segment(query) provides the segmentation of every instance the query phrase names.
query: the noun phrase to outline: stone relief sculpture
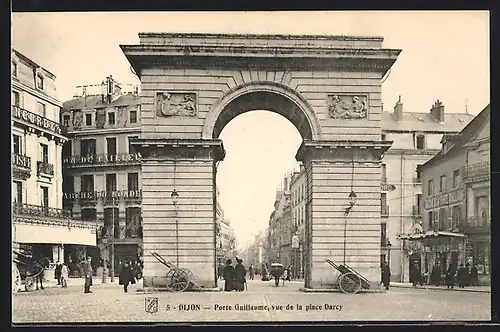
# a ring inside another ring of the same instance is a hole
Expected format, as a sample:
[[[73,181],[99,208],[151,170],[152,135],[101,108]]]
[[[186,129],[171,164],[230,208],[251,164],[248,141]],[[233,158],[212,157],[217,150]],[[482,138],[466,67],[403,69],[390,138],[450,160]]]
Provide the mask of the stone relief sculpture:
[[[329,114],[332,118],[349,119],[357,119],[366,118],[367,114],[366,97],[362,97],[362,99],[358,96],[344,96],[334,95],[331,102],[329,106]]]
[[[163,93],[158,93],[157,98],[157,106],[156,104],[157,115],[166,117],[177,116],[187,116],[191,117],[197,115],[196,108],[195,100],[196,96],[195,93],[170,93],[167,92]]]
[[[73,115],[73,128],[75,129],[79,129],[82,127],[83,123],[83,113],[80,111],[75,111]]]
[[[106,123],[106,113],[107,113],[105,109],[98,109],[96,113],[96,128],[99,129],[103,129]]]

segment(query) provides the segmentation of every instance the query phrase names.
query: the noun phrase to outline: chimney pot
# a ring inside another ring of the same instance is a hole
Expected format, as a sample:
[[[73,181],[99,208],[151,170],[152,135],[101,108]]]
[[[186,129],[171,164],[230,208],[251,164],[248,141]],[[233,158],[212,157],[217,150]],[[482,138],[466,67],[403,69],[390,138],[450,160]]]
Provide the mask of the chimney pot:
[[[440,100],[438,99],[433,105],[430,111],[430,113],[433,118],[441,123],[444,123],[445,115],[444,110],[444,106]]]
[[[403,118],[403,104],[401,101],[401,96],[399,96],[399,98],[395,106],[394,107],[394,114],[397,121],[401,121]]]

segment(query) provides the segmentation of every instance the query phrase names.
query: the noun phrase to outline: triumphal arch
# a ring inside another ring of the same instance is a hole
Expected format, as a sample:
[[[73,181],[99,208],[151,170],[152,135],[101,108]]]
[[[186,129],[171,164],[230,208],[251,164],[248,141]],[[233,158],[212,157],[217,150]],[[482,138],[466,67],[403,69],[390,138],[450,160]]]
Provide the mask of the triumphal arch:
[[[200,34],[139,33],[140,44],[120,46],[141,81],[141,137],[133,143],[142,153],[144,286],[163,286],[166,282],[166,268],[151,257],[150,252],[157,252],[167,260],[193,272],[199,285],[208,288],[216,287],[215,210],[216,206],[215,183],[217,164],[225,155],[222,141],[218,138],[225,125],[242,113],[254,110],[266,110],[278,113],[295,125],[303,139],[295,158],[305,164],[307,186],[306,225],[306,288],[323,288],[334,281],[335,273],[325,261],[326,257],[342,265],[344,261],[370,280],[380,281],[381,158],[392,142],[381,141],[381,80],[396,60],[401,50],[382,48],[383,38],[375,37]]]

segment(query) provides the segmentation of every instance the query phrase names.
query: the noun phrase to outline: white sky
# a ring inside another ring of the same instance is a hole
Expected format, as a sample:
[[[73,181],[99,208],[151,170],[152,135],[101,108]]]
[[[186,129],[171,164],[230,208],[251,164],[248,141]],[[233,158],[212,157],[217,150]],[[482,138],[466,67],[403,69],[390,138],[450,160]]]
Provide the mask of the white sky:
[[[400,94],[406,111],[428,112],[435,99],[443,101],[447,112],[464,112],[466,101],[470,114],[478,114],[489,102],[490,79],[489,74],[489,13],[485,11],[426,12],[422,11],[396,12],[364,12],[217,12],[94,13],[13,13],[13,46],[56,75],[59,99],[63,101],[71,98],[77,85],[100,83],[102,79],[111,74],[120,82],[134,84],[139,82],[131,72],[129,64],[118,45],[139,43],[137,32],[192,32],[371,35],[384,37],[384,47],[403,49],[383,87],[382,96],[385,110],[391,110]],[[253,238],[253,234],[266,227],[273,206],[275,190],[282,181],[282,176],[295,166],[294,154],[302,139],[293,125],[280,116],[266,112],[253,112],[242,115],[229,123],[221,134],[227,153],[226,160],[220,164],[218,178],[221,200],[226,215],[232,222],[239,244]]]

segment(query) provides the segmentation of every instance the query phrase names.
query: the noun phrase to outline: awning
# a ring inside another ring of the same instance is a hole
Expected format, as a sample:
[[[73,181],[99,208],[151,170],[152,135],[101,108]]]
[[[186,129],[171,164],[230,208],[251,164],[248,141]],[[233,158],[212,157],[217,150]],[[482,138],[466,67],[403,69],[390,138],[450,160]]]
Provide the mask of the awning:
[[[32,244],[72,244],[96,246],[96,228],[89,225],[85,225],[74,224],[70,227],[61,225],[53,225],[29,222],[24,222],[18,219],[13,224],[13,242]]]
[[[403,234],[398,236],[398,239],[401,240],[418,241],[418,240],[434,238],[441,237],[448,237],[463,238],[467,237],[464,234],[460,233],[441,231],[427,231],[429,232],[414,234]]]

